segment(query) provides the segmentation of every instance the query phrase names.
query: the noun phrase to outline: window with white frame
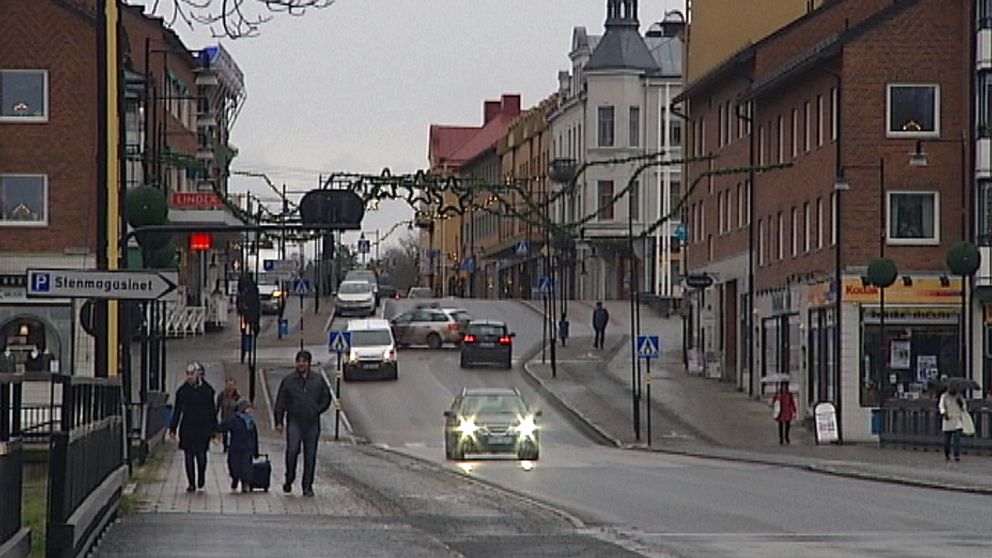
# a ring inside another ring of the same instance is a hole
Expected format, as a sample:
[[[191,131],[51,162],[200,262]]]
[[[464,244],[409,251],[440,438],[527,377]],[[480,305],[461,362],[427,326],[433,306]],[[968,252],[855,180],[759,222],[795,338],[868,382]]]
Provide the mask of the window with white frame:
[[[810,206],[809,202],[805,202],[803,206],[804,230],[804,234],[803,245],[805,253],[809,253],[811,248],[811,235],[812,231],[811,214]]]
[[[630,218],[635,221],[640,219],[640,207],[641,203],[639,181],[634,181],[628,191],[628,209],[630,212]]]
[[[799,148],[800,126],[799,113],[798,109],[793,109],[791,116],[791,155],[792,159],[796,159],[798,156]]]
[[[780,164],[784,162],[785,156],[785,134],[784,117],[780,115],[777,122],[777,134],[778,132],[777,141],[777,162]]]
[[[743,183],[738,183],[736,187],[737,197],[737,224],[738,228],[744,227],[745,223],[746,202],[744,198]]]
[[[725,112],[725,108],[723,104],[718,107],[718,147],[723,147],[724,143],[724,123],[726,116]]]
[[[758,265],[763,266],[765,262],[766,244],[766,240],[765,233],[764,224],[763,220],[759,219],[758,224]]]
[[[724,192],[718,192],[718,232],[721,236],[724,232],[725,207]]]
[[[602,106],[598,108],[598,145],[601,147],[610,147],[614,146],[615,119],[614,106]]]
[[[811,149],[811,131],[812,133],[811,124],[811,106],[809,101],[804,102],[804,129],[803,133],[804,143],[804,151],[808,153]]]
[[[988,29],[992,28],[992,0],[978,0],[977,5],[977,10],[978,25],[979,29]]]
[[[785,235],[784,216],[780,211],[777,216],[778,231],[777,246],[777,252],[778,260],[781,261],[784,259],[784,233]]]
[[[839,216],[838,210],[839,198],[837,192],[831,192],[831,245],[837,245],[837,234],[840,223],[838,218]]]
[[[765,126],[759,126],[758,137],[758,151],[759,151],[758,155],[759,165],[764,166],[766,163],[766,131]]]
[[[699,146],[700,146],[699,155],[700,157],[706,153],[706,126],[705,117],[700,119],[700,123]]]
[[[987,70],[979,73],[978,77],[979,85],[978,95],[979,99],[977,108],[978,114],[978,136],[984,138],[988,138],[992,137],[992,70]]]
[[[816,247],[818,250],[823,248],[823,232],[824,234],[823,207],[822,198],[818,197],[816,201]]]
[[[669,135],[669,143],[670,147],[677,148],[681,146],[682,138],[682,121],[677,117],[673,117],[671,120]]]
[[[43,175],[23,174],[0,174],[0,226],[44,226],[48,224],[47,202],[48,204],[47,176]]]
[[[888,109],[887,114],[887,134],[891,137],[903,137],[934,136],[939,135],[940,123],[940,101],[939,86],[930,84],[889,84],[887,88]]]
[[[839,118],[839,94],[837,88],[831,88],[831,141],[836,141],[838,136]]]
[[[979,245],[983,246],[992,245],[992,180],[989,179],[979,180],[978,188],[979,196],[979,208],[978,223],[979,229],[976,236]]]
[[[752,196],[752,188],[749,180],[745,181],[746,203],[747,210],[746,211],[746,224],[751,225],[751,218]]]
[[[598,181],[598,220],[614,220],[614,205],[613,201],[614,191],[614,185],[613,181]]]
[[[937,192],[888,192],[888,244],[939,244],[939,198]]]
[[[815,118],[817,145],[818,147],[823,146],[824,142],[823,119],[824,104],[822,94],[817,96],[816,114]]]
[[[792,236],[791,239],[791,254],[793,258],[798,257],[799,235],[799,215],[798,208],[793,207],[791,213],[792,224],[791,231]]]
[[[2,69],[0,73],[0,122],[47,122],[49,114],[48,109],[49,101],[48,72],[44,70],[37,70],[23,69],[12,70]]]
[[[629,147],[640,147],[640,108],[636,106],[631,106],[629,109]]]

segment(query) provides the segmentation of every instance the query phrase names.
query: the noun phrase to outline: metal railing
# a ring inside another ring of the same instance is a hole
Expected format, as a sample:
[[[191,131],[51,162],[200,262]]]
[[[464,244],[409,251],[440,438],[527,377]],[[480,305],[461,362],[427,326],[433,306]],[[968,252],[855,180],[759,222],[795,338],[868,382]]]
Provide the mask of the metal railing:
[[[942,420],[935,400],[926,400],[904,401],[888,401],[882,410],[882,421],[880,435],[880,443],[884,446],[930,449],[939,449],[943,447]],[[987,400],[968,400],[967,405],[976,427],[975,436],[963,436],[961,440],[962,450],[974,453],[992,453],[992,406]]]
[[[124,429],[121,382],[119,378],[89,378],[69,376],[54,376],[55,380],[62,385],[62,400],[59,427],[52,435],[52,447],[49,464],[49,505],[47,543],[47,556],[52,557],[82,556],[91,548],[100,533],[118,509],[126,470],[124,463]]]
[[[21,408],[21,433],[24,443],[29,444],[48,443],[51,435],[59,427],[61,414],[61,406],[45,404],[24,404]]]
[[[160,331],[165,331],[166,336],[174,338],[197,335],[201,335],[205,332],[206,316],[206,308],[201,306],[183,306],[170,304],[166,306],[164,315],[160,315],[158,327]]]
[[[22,525],[22,486],[24,457],[20,429],[23,374],[0,374],[0,549],[8,548],[4,555],[17,556],[26,556],[30,545],[30,531]]]

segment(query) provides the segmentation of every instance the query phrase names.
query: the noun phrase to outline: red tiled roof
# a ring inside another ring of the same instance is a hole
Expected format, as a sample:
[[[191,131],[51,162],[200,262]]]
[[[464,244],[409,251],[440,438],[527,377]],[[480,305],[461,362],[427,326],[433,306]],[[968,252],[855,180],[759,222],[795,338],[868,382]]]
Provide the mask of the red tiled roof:
[[[429,131],[429,139],[428,158],[432,167],[436,165],[441,166],[446,164],[457,167],[464,163],[464,160],[456,161],[452,157],[456,152],[482,130],[482,127],[431,125]]]
[[[451,162],[459,166],[474,159],[487,150],[493,148],[506,134],[510,124],[519,115],[500,114],[491,120],[449,157]]]

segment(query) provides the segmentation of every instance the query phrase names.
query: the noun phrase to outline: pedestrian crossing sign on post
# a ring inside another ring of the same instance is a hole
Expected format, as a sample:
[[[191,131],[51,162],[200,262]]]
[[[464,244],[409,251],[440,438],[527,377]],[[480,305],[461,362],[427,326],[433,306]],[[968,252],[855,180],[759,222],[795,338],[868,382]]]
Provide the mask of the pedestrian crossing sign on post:
[[[311,282],[307,279],[302,278],[298,278],[293,281],[293,294],[302,297],[307,296],[312,290]]]
[[[645,359],[655,359],[659,358],[660,346],[660,340],[659,336],[638,336],[637,347],[638,358]]]
[[[329,347],[330,351],[339,354],[347,353],[350,351],[351,343],[351,333],[346,331],[328,331]]]

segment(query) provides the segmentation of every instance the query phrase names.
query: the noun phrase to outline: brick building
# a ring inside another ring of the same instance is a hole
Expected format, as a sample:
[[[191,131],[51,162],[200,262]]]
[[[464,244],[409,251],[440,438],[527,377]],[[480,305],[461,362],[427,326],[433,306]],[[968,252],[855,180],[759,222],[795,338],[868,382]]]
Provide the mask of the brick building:
[[[688,85],[678,101],[687,118],[687,154],[716,158],[687,165],[688,274],[714,278],[713,286],[690,293],[687,332],[690,368],[735,382],[739,388],[757,396],[762,393],[761,378],[774,373],[790,373],[804,416],[817,401],[832,401],[839,411],[842,436],[850,440],[871,440],[870,412],[882,399],[920,397],[927,379],[935,374],[961,375],[963,369],[958,339],[963,325],[960,281],[947,275],[945,260],[949,247],[967,238],[970,160],[960,161],[958,138],[972,138],[970,121],[972,56],[968,48],[971,10],[967,3],[930,0],[838,0],[826,3],[730,57]],[[896,262],[899,278],[885,293],[885,320],[881,319],[879,289],[862,285],[868,263],[883,256]],[[909,165],[916,141],[950,140],[928,144],[929,166]],[[759,172],[753,169],[786,164],[787,168]],[[711,174],[716,169],[739,169],[729,174]]]

